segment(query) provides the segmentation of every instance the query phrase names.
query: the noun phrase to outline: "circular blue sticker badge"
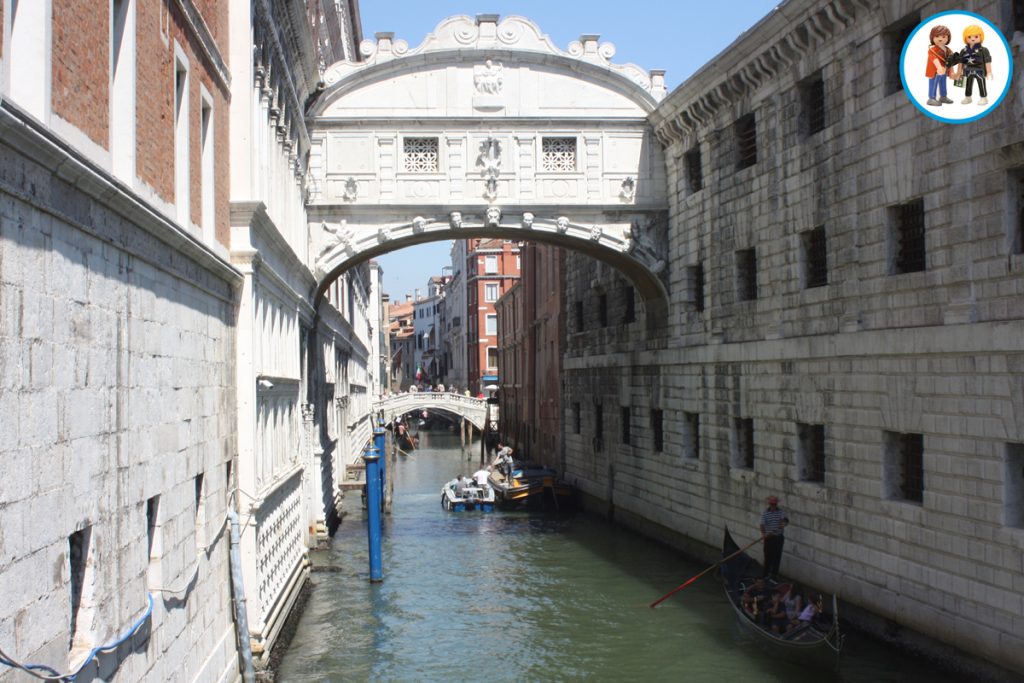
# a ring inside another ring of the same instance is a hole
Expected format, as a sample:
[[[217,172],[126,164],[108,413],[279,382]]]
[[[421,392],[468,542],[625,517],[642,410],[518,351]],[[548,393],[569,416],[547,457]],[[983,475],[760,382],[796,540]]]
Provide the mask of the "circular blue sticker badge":
[[[1010,86],[1013,67],[1009,45],[999,29],[983,16],[969,12],[954,10],[933,15],[917,26],[904,44],[900,60],[900,72],[905,94],[920,111],[931,118],[948,123],[965,123],[979,119],[991,113],[1002,101]]]

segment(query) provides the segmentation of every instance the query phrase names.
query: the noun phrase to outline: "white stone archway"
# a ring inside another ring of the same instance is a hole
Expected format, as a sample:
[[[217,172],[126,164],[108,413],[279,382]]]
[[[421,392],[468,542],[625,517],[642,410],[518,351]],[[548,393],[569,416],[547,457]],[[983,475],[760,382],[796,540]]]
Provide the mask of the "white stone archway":
[[[665,93],[663,73],[610,62],[615,46],[585,34],[561,51],[531,20],[516,16],[478,15],[446,18],[416,49],[384,32],[360,47],[366,61],[337,63],[325,70],[325,89],[309,109],[311,138],[309,213],[310,256],[315,261],[319,295],[345,269],[380,254],[430,241],[486,237],[545,242],[590,255],[611,265],[632,281],[649,309],[664,309],[668,279],[667,202],[662,150],[646,118]]]

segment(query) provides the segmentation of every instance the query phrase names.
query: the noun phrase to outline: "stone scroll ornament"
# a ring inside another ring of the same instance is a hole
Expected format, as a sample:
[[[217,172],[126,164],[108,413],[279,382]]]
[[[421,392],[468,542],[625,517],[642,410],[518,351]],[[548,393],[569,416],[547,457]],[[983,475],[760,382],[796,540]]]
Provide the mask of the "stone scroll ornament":
[[[659,274],[666,270],[667,261],[659,255],[666,254],[667,249],[662,240],[657,238],[654,227],[655,223],[651,218],[633,220],[624,237],[625,251],[636,260],[643,262],[652,273]]]

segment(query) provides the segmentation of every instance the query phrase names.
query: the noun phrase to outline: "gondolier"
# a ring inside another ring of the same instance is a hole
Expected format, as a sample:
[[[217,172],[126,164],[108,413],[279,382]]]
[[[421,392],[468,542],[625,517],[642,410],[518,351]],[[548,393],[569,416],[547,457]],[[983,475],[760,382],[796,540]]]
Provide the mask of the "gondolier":
[[[789,520],[785,512],[778,507],[778,498],[773,495],[767,498],[767,509],[761,514],[760,529],[764,543],[764,571],[763,576],[777,579],[780,565],[784,542],[784,529]]]

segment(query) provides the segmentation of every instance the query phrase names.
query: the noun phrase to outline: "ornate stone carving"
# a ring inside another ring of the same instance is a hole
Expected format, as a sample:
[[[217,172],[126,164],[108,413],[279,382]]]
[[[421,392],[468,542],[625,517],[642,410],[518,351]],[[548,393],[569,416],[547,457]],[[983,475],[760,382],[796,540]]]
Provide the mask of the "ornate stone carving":
[[[419,234],[424,232],[428,221],[424,217],[418,216],[413,219],[412,224],[413,234]]]
[[[501,219],[501,210],[496,207],[489,207],[486,212],[486,220],[488,225],[492,227],[498,227]]]
[[[491,59],[487,59],[482,67],[480,66],[474,68],[474,86],[478,95],[500,95],[503,83],[503,65],[499,62],[495,62]]]
[[[345,181],[343,197],[346,201],[355,201],[358,197],[358,182],[354,177],[350,177]]]
[[[302,418],[304,422],[311,422],[315,417],[315,405],[312,403],[307,403],[305,402],[301,404],[301,408]]]
[[[497,197],[498,184],[497,179],[500,173],[501,161],[501,146],[499,141],[493,137],[489,137],[480,144],[480,154],[478,158],[478,165],[482,166],[485,179],[485,198],[493,202]]]
[[[556,221],[556,226],[557,232],[561,234],[565,234],[568,230],[570,222],[568,218],[564,216],[559,216]]]
[[[450,220],[450,224],[452,228],[461,228],[463,223],[462,213],[458,211],[452,211],[449,216]]]
[[[636,195],[636,181],[634,177],[629,176],[623,180],[621,186],[620,195],[624,200],[629,202],[633,201]]]
[[[534,214],[529,212],[524,212],[522,219],[522,227],[526,229],[531,229],[533,225],[534,219]]]
[[[387,227],[383,227],[378,230],[377,238],[379,243],[384,243],[392,239],[391,229]]]
[[[654,234],[654,222],[649,219],[644,220],[636,219],[631,224],[624,236],[625,251],[634,258],[645,263],[651,272],[658,274],[665,270],[667,262],[662,256],[668,250]]]
[[[590,234],[590,239],[593,241],[599,241],[603,234],[603,228],[596,225],[592,227]]]
[[[321,258],[341,245],[347,255],[352,256],[355,252],[354,239],[354,231],[346,226],[346,221],[342,220],[340,225],[336,227],[324,222],[322,224],[322,231],[326,233],[323,246],[320,254]]]

